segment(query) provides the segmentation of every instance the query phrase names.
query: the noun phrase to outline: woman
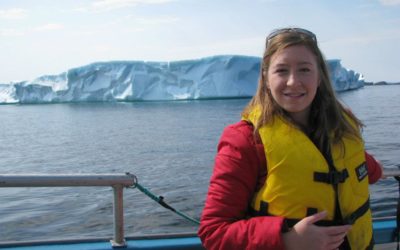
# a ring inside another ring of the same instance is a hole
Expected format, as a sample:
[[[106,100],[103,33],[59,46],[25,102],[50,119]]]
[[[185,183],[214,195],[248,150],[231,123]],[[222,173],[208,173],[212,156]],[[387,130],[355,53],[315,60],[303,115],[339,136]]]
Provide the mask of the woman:
[[[376,182],[382,176],[382,167],[365,151],[360,132],[361,122],[336,99],[330,80],[324,58],[318,47],[316,36],[308,30],[297,28],[287,28],[274,31],[267,37],[257,92],[243,112],[241,121],[226,128],[220,140],[213,173],[198,233],[206,249],[369,249],[373,248],[371,213],[369,206],[368,184]]]

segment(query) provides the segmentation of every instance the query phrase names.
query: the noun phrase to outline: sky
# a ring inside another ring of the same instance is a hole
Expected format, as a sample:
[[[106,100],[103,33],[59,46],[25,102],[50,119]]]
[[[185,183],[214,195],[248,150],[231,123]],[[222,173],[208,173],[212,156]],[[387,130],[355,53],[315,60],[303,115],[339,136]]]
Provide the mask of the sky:
[[[78,0],[0,0],[0,83],[8,83],[12,81],[30,80],[43,75],[56,75],[73,68],[96,62],[125,60],[132,61],[171,61],[195,59],[216,55],[236,55],[261,56],[264,49],[265,38],[273,29],[285,27],[303,27],[315,33],[320,47],[327,59],[341,59],[342,65],[364,75],[366,81],[375,82],[379,81],[400,82],[400,0],[304,0],[300,1],[290,0]]]

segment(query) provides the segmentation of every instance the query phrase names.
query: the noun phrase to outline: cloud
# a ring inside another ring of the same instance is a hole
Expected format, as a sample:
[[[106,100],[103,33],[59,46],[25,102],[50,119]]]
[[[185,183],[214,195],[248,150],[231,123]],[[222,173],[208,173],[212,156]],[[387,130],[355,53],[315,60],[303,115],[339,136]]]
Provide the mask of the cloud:
[[[383,44],[388,43],[392,43],[392,41],[398,41],[400,38],[400,29],[396,27],[395,28],[389,29],[380,30],[379,32],[373,32],[365,34],[349,34],[342,37],[338,37],[327,41],[323,41],[323,43],[328,44],[339,44],[344,47],[355,47],[363,45]]]
[[[0,37],[12,37],[23,36],[31,34],[35,32],[42,32],[60,30],[64,28],[65,27],[61,24],[53,23],[49,23],[44,25],[33,28],[24,29],[0,29]]]
[[[23,36],[24,34],[25,33],[15,29],[0,29],[0,37],[10,37]]]
[[[86,12],[101,12],[114,10],[124,8],[131,7],[135,7],[138,5],[160,4],[164,4],[170,2],[177,1],[175,0],[96,0],[88,7],[82,7],[76,8],[76,10]]]
[[[48,31],[59,30],[64,28],[65,27],[61,24],[53,23],[50,23],[34,28],[34,31],[40,31],[38,32]]]
[[[379,0],[382,5],[387,6],[393,6],[400,5],[400,0]]]
[[[1,10],[0,11],[0,18],[3,19],[15,20],[18,19],[23,19],[27,17],[27,10],[18,8],[11,8],[13,9]]]
[[[142,17],[134,18],[134,23],[138,24],[139,25],[154,25],[167,24],[174,23],[180,20],[178,17],[170,16],[162,16],[162,17],[144,18]]]

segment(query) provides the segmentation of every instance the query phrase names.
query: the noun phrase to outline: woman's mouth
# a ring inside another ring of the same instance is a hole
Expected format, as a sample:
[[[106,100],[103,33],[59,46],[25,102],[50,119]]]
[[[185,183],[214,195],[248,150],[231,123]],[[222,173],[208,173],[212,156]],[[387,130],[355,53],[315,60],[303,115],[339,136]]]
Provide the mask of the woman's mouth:
[[[283,95],[287,97],[293,98],[297,98],[301,97],[305,95],[305,93],[284,93]]]

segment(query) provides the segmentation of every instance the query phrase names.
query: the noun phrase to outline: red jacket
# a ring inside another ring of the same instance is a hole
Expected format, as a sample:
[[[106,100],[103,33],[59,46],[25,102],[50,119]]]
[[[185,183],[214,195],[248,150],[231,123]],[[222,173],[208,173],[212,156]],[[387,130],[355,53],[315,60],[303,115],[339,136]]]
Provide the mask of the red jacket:
[[[198,234],[207,249],[261,249],[265,250],[272,249],[284,249],[281,233],[284,218],[275,216],[264,216],[248,218],[247,213],[248,207],[255,192],[264,184],[266,175],[266,166],[264,150],[262,143],[253,137],[253,126],[244,121],[240,121],[225,128],[218,145],[218,152],[216,156],[214,170],[211,179],[207,197],[202,215]],[[369,182],[374,183],[381,177],[382,173],[379,163],[373,157],[366,153],[369,178]]]

